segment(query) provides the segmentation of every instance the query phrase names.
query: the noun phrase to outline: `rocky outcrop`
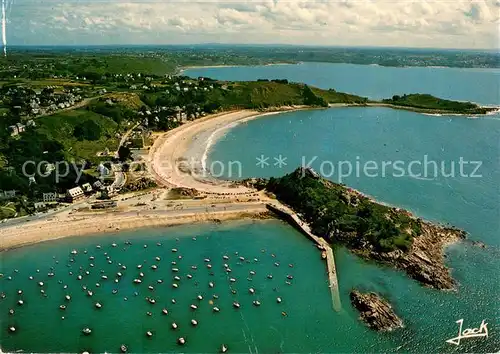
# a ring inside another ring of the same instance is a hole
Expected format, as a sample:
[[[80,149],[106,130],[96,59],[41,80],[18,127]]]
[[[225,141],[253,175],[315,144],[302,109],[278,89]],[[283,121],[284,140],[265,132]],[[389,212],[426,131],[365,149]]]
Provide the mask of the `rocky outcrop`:
[[[400,250],[385,253],[370,251],[368,258],[390,263],[396,267],[405,271],[409,276],[427,286],[438,289],[445,290],[455,289],[456,283],[452,277],[449,268],[446,267],[444,250],[446,246],[461,240],[465,237],[465,233],[457,229],[431,224],[427,222],[422,222],[422,231],[420,235],[414,238],[411,248],[407,253]]]
[[[360,319],[364,322],[371,328],[378,331],[391,331],[403,327],[403,322],[395,313],[391,305],[384,299],[375,293],[372,292],[368,293],[362,293],[356,290],[352,290],[350,294],[351,303],[360,313]]]

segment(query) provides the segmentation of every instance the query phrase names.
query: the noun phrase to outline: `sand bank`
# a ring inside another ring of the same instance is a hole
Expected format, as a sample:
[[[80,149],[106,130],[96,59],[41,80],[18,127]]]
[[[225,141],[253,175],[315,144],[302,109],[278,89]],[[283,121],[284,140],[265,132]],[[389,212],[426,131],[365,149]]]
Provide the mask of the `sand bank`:
[[[224,210],[205,212],[187,210],[175,212],[129,212],[78,213],[74,216],[70,215],[59,215],[46,219],[0,229],[0,251],[3,251],[40,242],[58,239],[71,236],[87,236],[150,227],[162,227],[187,224],[198,222],[207,222],[233,220],[247,218],[260,218],[266,211],[265,205],[257,203],[253,204],[241,205],[233,210]]]

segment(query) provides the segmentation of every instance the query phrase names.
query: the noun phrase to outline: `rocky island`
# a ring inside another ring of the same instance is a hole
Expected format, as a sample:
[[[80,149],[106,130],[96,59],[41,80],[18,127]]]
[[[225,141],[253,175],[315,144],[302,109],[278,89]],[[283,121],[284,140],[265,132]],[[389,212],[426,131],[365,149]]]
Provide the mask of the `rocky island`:
[[[397,316],[392,307],[388,302],[377,294],[372,292],[368,293],[362,293],[356,290],[352,290],[350,293],[350,298],[353,305],[360,313],[360,319],[364,322],[371,328],[378,331],[391,331],[403,327],[403,321]]]
[[[456,284],[444,262],[444,247],[465,238],[465,232],[455,228],[434,224],[423,220],[402,209],[381,204],[353,189],[324,179],[310,168],[299,168],[292,173],[279,178],[272,178],[267,181],[261,179],[248,182],[260,189],[264,188],[281,202],[293,209],[310,227],[313,233],[333,244],[343,244],[358,256],[403,270],[411,277],[426,286],[438,289],[450,290],[455,288]]]

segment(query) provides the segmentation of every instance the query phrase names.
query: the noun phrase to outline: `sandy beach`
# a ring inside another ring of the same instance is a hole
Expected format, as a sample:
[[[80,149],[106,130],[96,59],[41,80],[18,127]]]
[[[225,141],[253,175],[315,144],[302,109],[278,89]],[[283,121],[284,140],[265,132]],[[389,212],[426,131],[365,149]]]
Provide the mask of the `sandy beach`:
[[[309,107],[295,106],[297,107],[285,107],[275,111],[261,112],[250,110],[244,110],[208,116],[183,125],[158,137],[150,151],[148,162],[149,169],[159,183],[165,186],[171,186],[187,188],[193,188],[211,194],[242,195],[256,192],[230,181],[223,181],[212,178],[206,168],[205,163],[209,148],[226,132],[236,125],[258,118],[286,111],[309,109]]]
[[[122,211],[106,212],[94,212],[85,210],[74,213],[61,213],[49,218],[24,223],[10,227],[0,228],[0,251],[24,246],[40,242],[75,236],[90,236],[149,227],[163,227],[204,222],[226,221],[249,218],[262,218],[266,210],[265,205],[261,203],[243,203],[236,205],[227,204],[214,207],[184,205],[176,208],[168,208],[163,201],[163,209],[121,207]]]

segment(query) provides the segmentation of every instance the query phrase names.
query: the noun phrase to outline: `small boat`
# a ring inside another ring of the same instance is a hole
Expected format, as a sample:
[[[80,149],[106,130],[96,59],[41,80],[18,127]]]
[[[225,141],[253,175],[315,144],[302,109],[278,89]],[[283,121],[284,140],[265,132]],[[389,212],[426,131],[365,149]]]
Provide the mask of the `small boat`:
[[[211,264],[207,264],[207,268],[210,269],[212,268],[212,265]]]
[[[277,303],[281,303],[282,301],[281,297],[278,297],[277,299]]]
[[[204,260],[207,264],[208,262],[209,264],[210,260],[209,258],[205,258]]]
[[[92,331],[90,328],[85,328],[82,330],[83,334],[88,335],[90,335]]]
[[[148,300],[150,304],[155,304],[156,301],[154,299],[150,299]]]
[[[174,280],[179,281],[182,279],[178,276],[174,276]]]
[[[148,289],[152,291],[154,290],[153,286],[149,285],[151,286],[148,286]]]
[[[9,312],[10,315],[13,315],[15,313],[14,309],[10,309]]]
[[[162,311],[162,312],[164,315],[168,315],[168,310],[164,308]]]
[[[101,305],[98,301],[95,305],[96,308],[98,309],[102,308],[102,303]]]
[[[191,304],[190,307],[191,309],[196,310],[197,308],[197,306],[193,304]]]
[[[186,340],[182,337],[178,339],[178,343],[181,345],[184,345],[186,341],[184,341]]]
[[[139,273],[139,275],[140,277],[144,277],[144,273],[140,272],[142,273]]]
[[[287,275],[287,279],[291,279],[289,280],[293,279],[293,276],[292,275]]]
[[[174,252],[174,253],[178,251],[175,247],[174,249],[173,247],[172,252]]]
[[[268,279],[272,279],[274,277],[270,274],[268,275],[267,276]]]
[[[193,326],[197,326],[198,324],[199,323],[195,320],[193,319],[192,318],[191,323]]]
[[[173,329],[177,329],[178,327],[178,325],[174,322],[175,323],[171,323],[173,324],[171,325]]]
[[[173,283],[172,286],[174,288],[178,288],[178,284],[177,283]]]
[[[120,348],[121,353],[126,353],[128,350],[127,346],[125,345],[121,345]]]
[[[214,287],[214,283],[213,282],[209,282],[209,287],[212,288]]]
[[[233,307],[238,308],[240,308],[240,304],[237,302],[233,302]]]
[[[138,264],[140,265],[137,265],[137,269],[141,269],[142,268],[142,264]]]
[[[217,307],[213,307],[213,311],[215,312],[219,312],[221,310]]]
[[[199,296],[198,294],[197,299],[201,301],[202,299],[203,301],[203,298],[200,294]]]
[[[41,288],[44,284],[43,282],[39,282],[38,284]]]
[[[155,259],[156,261],[160,261],[161,260],[160,257],[156,257]]]
[[[187,277],[188,279],[192,279],[192,275],[190,274],[188,274]]]
[[[152,337],[153,335],[154,334],[150,331],[147,331],[146,334],[148,337]]]
[[[321,257],[324,261],[327,257],[327,255],[326,251],[322,251],[321,256]]]
[[[191,267],[192,270],[196,270],[197,268],[198,267],[194,265],[192,266]]]
[[[256,274],[255,271],[250,271],[250,273],[251,275],[255,275]]]
[[[9,327],[9,331],[13,333],[14,331],[15,333],[16,329],[14,326],[10,326],[12,327]]]
[[[156,270],[158,267],[156,265],[152,265],[151,268],[151,269]]]
[[[18,300],[18,302],[17,302],[19,306],[22,306],[24,304],[23,300]]]
[[[255,301],[254,299],[253,304],[258,307],[259,306],[261,305],[260,301],[256,300]]]
[[[228,260],[230,258],[226,255],[224,255],[223,258],[224,260]]]
[[[254,294],[255,292],[256,291],[252,288],[250,288],[249,291],[249,293]]]
[[[236,279],[234,278],[230,278],[230,282],[236,282]]]
[[[158,279],[157,282],[158,283],[160,284],[164,282],[163,281],[162,279]]]
[[[175,272],[179,272],[179,269],[177,268],[172,268],[172,271]]]
[[[228,349],[223,343],[220,350],[221,353],[225,353],[229,350]]]
[[[109,278],[105,275],[103,275],[100,277],[104,280],[107,280]]]
[[[66,306],[65,305],[61,305],[58,307],[62,310],[65,310],[66,308]]]

